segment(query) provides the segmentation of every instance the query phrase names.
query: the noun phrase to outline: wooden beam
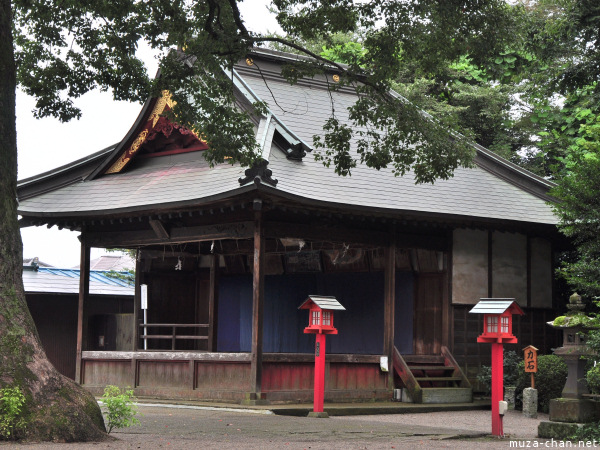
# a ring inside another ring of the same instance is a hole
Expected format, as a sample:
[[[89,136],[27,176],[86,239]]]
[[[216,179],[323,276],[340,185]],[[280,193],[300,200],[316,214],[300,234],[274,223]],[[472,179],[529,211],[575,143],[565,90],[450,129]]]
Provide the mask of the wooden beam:
[[[78,308],[77,335],[76,352],[76,366],[75,381],[81,384],[83,383],[82,374],[82,356],[84,329],[88,329],[84,324],[86,318],[85,309],[86,304],[89,297],[90,269],[90,248],[82,232],[81,239],[80,264],[80,274]]]
[[[297,224],[278,222],[269,222],[265,227],[265,237],[274,238],[294,238],[317,241],[324,240],[330,242],[357,243],[385,246],[389,241],[389,235],[383,232],[345,229],[337,227],[317,226],[306,224]]]
[[[251,221],[246,221],[226,224],[219,224],[178,228],[171,229],[169,237],[165,238],[157,237],[156,233],[152,230],[144,230],[113,232],[93,232],[89,233],[89,244],[96,247],[107,248],[125,246],[147,245],[156,244],[170,244],[183,243],[193,241],[206,241],[222,239],[233,239],[252,238],[254,225]]]
[[[138,325],[140,321],[141,299],[141,286],[144,280],[140,255],[140,250],[138,249],[136,253],[135,266],[134,298],[133,309],[133,317],[132,324],[133,328],[132,339],[132,351],[136,353],[138,349],[140,329]],[[139,365],[136,357],[131,357],[131,371],[130,385],[132,388],[136,388],[138,384],[138,371]]]
[[[488,288],[488,298],[493,298],[494,294],[493,289],[493,232],[492,230],[488,230]]]
[[[138,351],[139,337],[140,330],[138,325],[140,321],[141,299],[141,286],[144,282],[143,271],[140,255],[141,250],[137,250],[136,254],[135,269],[134,299],[133,312],[133,328],[132,351]]]
[[[392,231],[389,245],[385,249],[384,284],[384,324],[383,322],[384,333],[383,352],[388,358],[388,366],[389,370],[388,375],[388,389],[394,389],[393,362],[395,318],[395,278],[396,270],[395,257],[396,253],[395,236],[395,232]]]
[[[390,240],[389,233],[382,231],[357,229],[309,224],[301,224],[278,222],[270,222],[265,225],[265,237],[272,238],[292,238],[316,241],[362,244],[384,247],[388,245]],[[443,251],[447,250],[448,245],[446,236],[437,234],[429,235],[401,232],[397,230],[394,237],[397,248],[416,248]]]
[[[449,250],[447,256],[447,276],[446,274],[447,292],[448,297],[447,304],[448,312],[447,316],[448,332],[448,344],[445,345],[449,347],[451,352],[454,352],[455,347],[454,344],[455,339],[454,332],[455,326],[454,319],[455,321],[453,302],[453,273],[454,249],[453,230],[448,233]]]
[[[208,351],[213,352],[217,352],[218,321],[218,275],[219,267],[217,254],[212,254],[210,262],[209,289],[209,319],[208,342]]]
[[[532,252],[532,240],[531,236],[527,235],[526,240],[527,238],[526,245],[526,257],[527,273],[526,275],[527,279],[526,284],[527,282],[526,289],[527,307],[530,308],[532,307],[532,257],[533,259]]]
[[[169,239],[170,235],[162,221],[155,219],[149,219],[149,223],[156,235],[159,239]]]
[[[250,384],[251,390],[246,400],[250,403],[255,403],[262,400],[261,392],[262,386],[262,361],[263,339],[263,325],[264,283],[264,273],[265,245],[262,212],[260,209],[255,211],[254,232],[254,250],[253,273],[253,304],[252,327],[251,356],[251,367]]]
[[[451,306],[450,301],[451,297],[450,293],[451,287],[449,280],[449,275],[450,267],[452,263],[449,261],[443,265],[448,268],[444,271],[442,287],[442,328],[441,345],[448,348],[452,346],[450,339],[450,329],[454,327],[451,321],[451,314],[450,310]],[[449,248],[452,248],[452,238],[449,236]]]

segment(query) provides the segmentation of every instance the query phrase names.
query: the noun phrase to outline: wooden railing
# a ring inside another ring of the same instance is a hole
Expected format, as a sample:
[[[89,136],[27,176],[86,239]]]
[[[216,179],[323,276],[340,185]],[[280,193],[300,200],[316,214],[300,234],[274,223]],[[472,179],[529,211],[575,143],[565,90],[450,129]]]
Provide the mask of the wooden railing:
[[[454,371],[452,375],[455,377],[460,377],[460,387],[467,388],[472,388],[471,384],[466,376],[454,358],[447,346],[441,346],[441,353],[445,360],[445,365],[454,367]]]
[[[150,323],[144,324],[140,322],[139,327],[143,329],[143,334],[139,335],[146,343],[148,339],[170,339],[172,343],[171,346],[174,351],[176,348],[176,340],[208,340],[208,336],[190,335],[177,335],[177,328],[209,328],[209,324],[172,324]],[[171,328],[171,334],[147,334],[147,328]]]
[[[422,403],[422,390],[418,382],[397,348],[394,345],[393,360],[393,367],[397,374],[398,374],[411,395],[413,402],[418,403]]]

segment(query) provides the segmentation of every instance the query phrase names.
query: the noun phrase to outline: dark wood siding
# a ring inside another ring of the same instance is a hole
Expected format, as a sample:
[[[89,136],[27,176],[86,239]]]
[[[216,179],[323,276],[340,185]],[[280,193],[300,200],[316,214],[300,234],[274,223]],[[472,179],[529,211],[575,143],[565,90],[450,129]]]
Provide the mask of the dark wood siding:
[[[483,316],[479,314],[469,314],[468,311],[474,306],[470,305],[453,305],[454,327],[453,355],[471,380],[475,379],[481,365],[490,365],[491,357],[491,352],[489,344],[479,344],[475,341],[482,332],[483,326]],[[522,349],[528,345],[533,345],[539,349],[539,354],[551,354],[553,348],[560,347],[562,340],[562,336],[560,332],[548,326],[546,322],[553,320],[557,313],[550,309],[538,309],[524,308],[525,316],[513,316],[513,333],[518,339],[518,344],[505,344],[504,351],[514,351],[522,355]]]
[[[27,300],[28,306],[37,328],[43,346],[50,361],[60,373],[74,380],[75,375],[77,324],[77,295],[64,296],[40,295],[27,295]]]
[[[414,315],[414,354],[438,354],[441,352],[443,329],[442,323],[443,317],[443,307],[445,283],[445,278],[443,273],[426,273],[418,275],[416,285]]]
[[[381,354],[383,350],[383,303],[384,281],[383,272],[356,272],[352,273],[275,275],[265,276],[264,335],[264,352],[312,353],[314,348],[314,337],[303,333],[308,321],[307,312],[297,309],[309,294],[335,295],[347,310],[335,313],[334,322],[340,333],[327,339],[327,353]],[[250,352],[251,318],[251,280],[249,275],[222,276],[219,285],[218,352]],[[412,328],[413,284],[412,273],[398,271],[396,278],[396,345],[412,353]]]
[[[50,361],[60,373],[72,379],[75,377],[78,298],[76,294],[57,295],[53,294],[27,294],[26,297],[28,306],[37,329],[43,346]],[[89,303],[89,318],[99,314],[108,314],[131,313],[133,306],[133,298],[107,297],[91,296]]]

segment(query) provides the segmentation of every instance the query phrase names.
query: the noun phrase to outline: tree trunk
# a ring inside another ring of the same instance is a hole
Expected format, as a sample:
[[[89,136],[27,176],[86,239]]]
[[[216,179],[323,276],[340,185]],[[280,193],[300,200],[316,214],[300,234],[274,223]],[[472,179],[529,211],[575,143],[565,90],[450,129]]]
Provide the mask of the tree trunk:
[[[26,399],[22,415],[26,422],[25,426],[17,432],[16,437],[38,440],[71,441],[101,440],[105,435],[105,428],[100,409],[93,396],[71,380],[59,374],[47,359],[26,304],[22,278],[22,245],[17,218],[16,186],[17,182],[17,159],[15,103],[16,77],[13,44],[11,32],[11,0],[0,0],[0,388],[19,386]]]

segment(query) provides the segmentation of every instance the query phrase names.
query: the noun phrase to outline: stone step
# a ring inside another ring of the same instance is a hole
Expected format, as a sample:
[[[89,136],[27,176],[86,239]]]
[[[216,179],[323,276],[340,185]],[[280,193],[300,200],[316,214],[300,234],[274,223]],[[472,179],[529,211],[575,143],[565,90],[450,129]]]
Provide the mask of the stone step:
[[[440,388],[436,387],[434,388],[422,388],[422,403],[468,403],[472,402],[472,388]]]

